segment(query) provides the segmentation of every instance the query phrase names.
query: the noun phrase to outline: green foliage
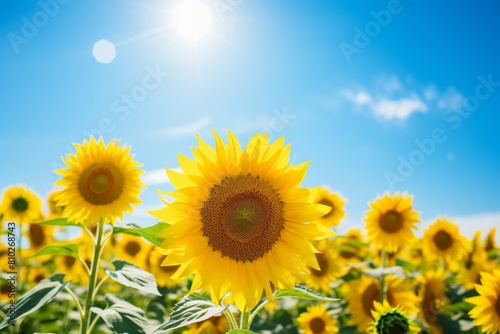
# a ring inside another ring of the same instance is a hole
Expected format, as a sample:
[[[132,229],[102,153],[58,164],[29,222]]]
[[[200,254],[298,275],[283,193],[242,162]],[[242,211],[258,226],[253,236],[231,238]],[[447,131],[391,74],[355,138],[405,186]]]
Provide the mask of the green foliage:
[[[30,257],[34,257],[44,255],[65,255],[77,258],[79,257],[78,250],[80,246],[81,245],[75,244],[70,244],[68,245],[53,245],[55,246],[50,245],[43,248],[36,253],[30,256]]]
[[[143,228],[138,228],[134,230],[145,239],[151,243],[156,246],[160,246],[164,240],[164,239],[158,236],[157,235],[157,234],[170,226],[170,224],[164,222],[160,222],[156,224],[155,225]]]
[[[58,218],[50,220],[49,220],[42,222],[37,223],[37,224],[51,226],[76,226],[81,228],[84,226],[83,225],[76,223],[72,222],[68,222],[67,218]]]
[[[295,298],[311,300],[320,301],[338,301],[338,299],[327,297],[303,285],[296,285],[294,290],[287,290],[285,289],[281,290],[277,290],[274,295],[275,299],[278,299],[286,297],[291,297]]]
[[[116,260],[112,262],[116,269],[115,271],[107,270],[106,271],[110,278],[126,286],[130,287],[146,292],[156,295],[161,296],[156,283],[155,277],[151,274],[147,272],[136,266],[124,261]]]

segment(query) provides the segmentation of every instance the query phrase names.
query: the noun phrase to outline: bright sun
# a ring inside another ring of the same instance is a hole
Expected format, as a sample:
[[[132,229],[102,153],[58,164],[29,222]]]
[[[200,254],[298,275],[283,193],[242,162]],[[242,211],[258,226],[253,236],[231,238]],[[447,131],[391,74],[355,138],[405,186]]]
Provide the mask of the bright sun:
[[[210,31],[212,24],[212,12],[210,7],[205,2],[198,0],[183,0],[175,10],[173,17],[175,27],[182,36],[191,41],[195,41],[198,40],[204,36]]]

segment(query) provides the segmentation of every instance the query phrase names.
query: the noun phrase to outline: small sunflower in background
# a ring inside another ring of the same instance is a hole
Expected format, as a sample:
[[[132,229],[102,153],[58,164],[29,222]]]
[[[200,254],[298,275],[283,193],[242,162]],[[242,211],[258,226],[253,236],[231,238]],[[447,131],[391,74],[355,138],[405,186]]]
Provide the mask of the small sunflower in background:
[[[474,320],[474,326],[482,326],[482,333],[495,334],[500,333],[500,269],[495,269],[493,273],[481,272],[481,284],[476,284],[475,288],[479,295],[474,297],[467,298],[466,301],[476,306],[468,313]]]
[[[380,285],[378,279],[366,276],[362,276],[360,279],[348,282],[343,288],[346,293],[344,298],[348,303],[348,308],[351,313],[350,325],[356,325],[359,331],[366,331],[368,327],[373,319],[372,310],[374,310],[374,301],[380,301],[381,296]],[[391,306],[398,306],[408,314],[412,315],[418,313],[418,300],[411,285],[401,278],[394,278],[391,274],[385,277],[387,284],[387,290],[385,295],[386,299]]]
[[[60,192],[60,190],[56,190],[51,192],[48,196],[47,200],[49,211],[48,219],[54,219],[58,218],[65,217],[65,206],[59,204],[59,203],[56,199]]]
[[[25,233],[30,243],[29,248],[33,250],[38,250],[44,247],[53,243],[54,239],[54,230],[55,230],[53,226],[45,226],[40,224],[34,223],[30,223],[27,228]]]
[[[339,332],[337,325],[337,320],[331,316],[327,311],[325,305],[317,305],[309,306],[306,312],[302,313],[297,319],[301,334],[334,334]]]
[[[391,306],[385,299],[383,303],[374,302],[374,310],[371,312],[374,319],[367,331],[367,333],[372,334],[415,334],[420,333],[420,328],[415,324],[413,320],[406,315],[405,311],[396,306],[397,307]]]
[[[335,238],[335,247],[339,250],[338,255],[338,260],[340,265],[345,266],[351,264],[359,263],[363,261],[368,254],[368,250],[364,241],[361,229],[356,228],[352,228],[347,231],[345,235]]]
[[[447,276],[442,267],[440,267],[435,270],[429,270],[423,273],[423,276],[418,278],[419,284],[418,295],[421,302],[420,318],[428,324],[432,331],[432,333],[442,333],[442,329],[438,322],[438,316],[442,311],[443,307],[449,304],[448,298],[446,296],[446,287],[445,283]]]
[[[130,146],[119,146],[119,141],[113,139],[106,146],[102,138],[97,141],[93,136],[88,140],[84,140],[83,145],[74,143],[76,154],[69,154],[62,159],[68,168],[54,170],[63,177],[54,184],[63,188],[54,198],[58,205],[64,207],[69,221],[79,223],[85,223],[89,225],[96,225],[100,219],[113,225],[117,218],[121,220],[124,212],[132,213],[132,205],[137,205],[141,202],[138,197],[144,185],[140,182],[140,175],[144,172],[139,169],[140,163],[133,161],[134,155],[130,154]]]
[[[38,221],[42,216],[42,211],[41,200],[37,194],[22,186],[13,186],[4,190],[2,201],[0,207],[0,211],[3,215],[3,221],[14,221],[20,224],[28,223]]]
[[[315,199],[314,200],[316,203],[325,205],[331,207],[331,211],[319,218],[314,221],[323,225],[329,228],[336,226],[338,226],[345,215],[345,211],[344,207],[346,203],[346,200],[342,198],[339,193],[333,192],[328,189],[324,187],[317,187],[313,195]]]
[[[310,272],[307,276],[305,283],[310,286],[313,290],[320,291],[327,293],[331,291],[330,283],[335,281],[339,277],[343,276],[346,272],[342,267],[337,260],[338,256],[338,251],[335,250],[330,243],[325,240],[323,240],[318,243],[317,248],[321,253],[316,253],[316,258],[320,268],[319,270],[310,267]]]
[[[416,228],[415,224],[420,221],[418,212],[413,209],[412,202],[413,197],[406,194],[407,193],[390,195],[386,192],[383,196],[379,196],[369,204],[370,210],[366,212],[366,216],[365,220],[367,233],[367,238],[369,242],[375,244],[377,248],[382,249],[388,252],[394,252],[400,247],[408,245],[414,242],[416,238],[412,230]]]
[[[289,164],[290,145],[284,146],[283,136],[270,144],[267,134],[255,134],[243,150],[234,134],[228,131],[228,145],[224,143],[214,131],[215,149],[198,137],[198,148],[193,148],[194,160],[180,155],[179,160],[183,173],[167,169],[168,176],[176,190],[165,194],[171,196],[173,201],[164,198],[165,208],[150,212],[156,217],[172,225],[157,235],[165,239],[161,247],[169,254],[162,265],[181,265],[173,278],[196,274],[190,291],[209,291],[213,302],[217,304],[229,290],[239,311],[247,312],[257,305],[264,292],[268,298],[272,298],[272,284],[279,289],[294,289],[296,280],[303,280],[310,267],[319,270],[314,247],[310,241],[328,238],[334,233],[320,224],[309,223],[330,211],[329,207],[312,202],[310,189],[298,187],[306,173],[308,163],[295,165]]]
[[[493,227],[489,232],[486,238],[484,247],[487,253],[488,252],[494,251],[497,249],[496,240],[496,227]]]
[[[119,259],[135,265],[143,269],[147,269],[148,244],[143,241],[142,237],[128,234],[122,233],[113,250],[116,252],[116,255]]]
[[[458,227],[453,223],[445,218],[439,218],[425,230],[423,239],[422,248],[425,257],[428,262],[432,262],[438,260],[444,260],[453,269],[460,260],[462,260],[467,253],[469,247],[468,240],[460,234]]]

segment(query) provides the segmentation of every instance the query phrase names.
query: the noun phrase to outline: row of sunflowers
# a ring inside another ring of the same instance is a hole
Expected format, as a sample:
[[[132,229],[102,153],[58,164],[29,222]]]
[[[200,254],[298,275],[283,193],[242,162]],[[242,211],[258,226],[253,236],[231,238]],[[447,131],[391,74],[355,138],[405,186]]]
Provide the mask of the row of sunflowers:
[[[11,186],[4,191],[0,208],[2,226],[0,262],[1,277],[0,326],[1,333],[232,333],[307,333],[500,333],[500,250],[496,244],[495,227],[485,237],[478,231],[471,240],[461,234],[457,225],[443,217],[437,219],[418,237],[419,214],[412,205],[413,197],[405,193],[383,193],[369,203],[364,230],[352,228],[342,235],[333,232],[343,219],[346,200],[339,194],[324,188],[301,188],[309,163],[295,164],[289,163],[290,147],[282,138],[270,143],[266,134],[255,134],[245,147],[241,147],[237,138],[229,131],[226,144],[216,132],[214,147],[198,137],[198,147],[193,148],[194,159],[178,155],[182,172],[166,169],[175,190],[170,192],[158,191],[164,207],[150,212],[160,222],[152,226],[142,227],[122,222],[124,213],[132,213],[143,189],[140,164],[135,161],[130,147],[113,140],[108,143],[92,137],[81,144],[74,144],[76,152],[62,157],[66,167],[55,171],[61,178],[54,184],[60,188],[47,197],[49,213],[44,216],[40,196],[24,186]]]

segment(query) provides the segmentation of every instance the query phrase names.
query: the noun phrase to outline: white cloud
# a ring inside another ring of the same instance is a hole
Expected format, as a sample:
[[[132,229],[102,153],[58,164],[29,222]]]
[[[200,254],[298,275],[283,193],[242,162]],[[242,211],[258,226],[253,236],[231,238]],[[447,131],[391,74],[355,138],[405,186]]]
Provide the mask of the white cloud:
[[[342,95],[351,102],[360,106],[370,104],[372,101],[370,94],[365,91],[362,90],[358,92],[357,93],[352,90],[348,89],[343,89],[341,92]]]
[[[212,123],[212,120],[209,118],[204,118],[194,122],[190,123],[169,128],[162,131],[165,136],[172,137],[178,137],[188,135],[193,135]]]
[[[392,94],[403,89],[403,85],[401,83],[399,79],[396,75],[389,76],[391,77],[383,76],[376,79],[375,78],[375,83],[379,86],[384,90],[386,94]]]
[[[480,213],[468,215],[458,216],[448,216],[447,219],[457,224],[459,228],[461,234],[465,236],[470,239],[474,236],[475,231],[479,230],[482,231],[482,238],[484,239],[489,231],[494,227],[500,225],[500,212],[490,212],[488,213]],[[422,232],[428,226],[434,222],[434,220],[429,221],[424,221],[421,228]],[[497,230],[497,234],[496,236],[497,242],[500,242],[500,230]]]
[[[388,119],[405,119],[409,117],[412,113],[419,112],[427,112],[427,106],[421,99],[417,97],[412,98],[402,98],[397,100],[393,100],[383,99],[376,103],[374,107],[375,114],[379,115]]]
[[[462,94],[454,87],[449,87],[440,97],[437,102],[437,104],[440,109],[447,110],[458,110],[461,106],[463,104],[464,98]]]
[[[147,185],[152,185],[170,183],[170,181],[168,177],[165,169],[157,169],[145,173],[141,178],[143,182]],[[173,168],[171,169],[178,172],[182,172],[182,171],[179,166],[178,168]]]

